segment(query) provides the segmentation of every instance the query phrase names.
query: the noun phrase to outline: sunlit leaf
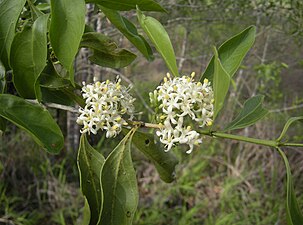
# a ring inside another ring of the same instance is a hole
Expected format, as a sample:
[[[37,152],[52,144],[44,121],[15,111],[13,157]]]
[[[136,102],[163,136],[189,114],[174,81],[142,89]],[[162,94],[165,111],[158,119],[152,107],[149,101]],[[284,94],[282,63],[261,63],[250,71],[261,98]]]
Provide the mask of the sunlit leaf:
[[[160,53],[166,64],[174,76],[179,76],[174,50],[169,37],[166,31],[160,22],[153,18],[148,16],[145,16],[137,7],[137,16],[141,26],[144,31],[155,46],[158,52]]]
[[[102,11],[105,15],[118,30],[136,47],[148,60],[152,60],[153,59],[153,55],[152,50],[150,46],[146,41],[142,35],[138,34],[137,28],[127,19],[119,14],[117,11],[113,10],[103,7],[101,7]]]
[[[255,40],[256,30],[255,26],[250,26],[238,34],[234,36],[226,41],[219,47],[218,52],[219,58],[223,67],[228,74],[232,77],[235,73],[241,64],[241,63],[245,56],[252,46]],[[201,79],[202,80],[206,78],[211,81],[213,80],[214,70],[214,62],[215,56],[213,56],[206,69]]]
[[[133,165],[131,157],[131,143],[132,137],[135,131],[133,128],[123,139],[110,154],[106,159],[102,172],[102,184],[104,195],[104,204],[101,219],[101,225],[131,225],[138,203],[138,191],[135,171]]]
[[[0,3],[0,60],[8,71],[9,68],[9,64],[8,66],[11,46],[14,37],[16,25],[20,14],[26,1],[27,0],[1,0]]]
[[[98,4],[107,8],[122,11],[127,11],[132,9],[136,9],[136,6],[139,6],[140,9],[144,11],[155,11],[166,12],[166,10],[159,4],[156,1],[152,0],[105,0],[86,0],[87,3],[93,3]]]
[[[57,153],[63,148],[64,144],[64,139],[61,130],[48,111],[40,105],[36,104],[30,103],[23,99],[12,95],[6,94],[0,94],[0,116],[1,116],[10,121],[22,129],[28,132],[38,144],[45,148],[48,152],[53,153]]]
[[[284,126],[284,127],[280,135],[277,139],[278,142],[282,140],[282,139],[285,135],[292,123],[297,122],[295,121],[303,120],[303,116],[299,116],[301,117],[293,117],[289,118],[285,125]]]
[[[266,116],[268,112],[268,110],[263,108],[262,105],[264,98],[265,97],[261,95],[257,95],[247,100],[244,104],[243,108],[236,118],[226,126],[225,130],[229,130],[240,129],[254,124],[259,120]]]
[[[23,31],[16,34],[11,47],[10,63],[13,70],[13,77],[14,85],[21,96],[25,98],[34,98],[41,99],[41,93],[39,83],[37,81],[41,73],[46,65],[47,55],[47,24],[49,15],[46,14],[37,18],[32,27],[25,27]]]
[[[288,160],[286,156],[283,151],[279,148],[276,148],[283,159],[285,165],[287,178],[286,193],[287,191],[286,208],[287,224],[290,225],[296,225],[303,224],[303,217],[302,212],[298,203],[295,192],[293,184],[293,180]]]
[[[72,83],[74,82],[73,65],[73,61],[78,51],[79,46],[85,26],[85,20],[86,8],[84,0],[51,0],[51,14],[50,35],[50,39],[52,47],[56,56],[62,64],[69,72],[70,79]]]
[[[136,57],[136,55],[129,51],[125,49],[119,49],[116,43],[111,40],[106,36],[100,33],[94,32],[88,32],[83,35],[81,43],[81,47],[85,47],[91,49],[93,53],[89,58],[92,62],[101,66],[113,68],[121,68],[126,66],[130,64]]]
[[[225,98],[229,89],[230,83],[230,77],[223,67],[218,56],[218,51],[214,48],[215,55],[214,62],[214,77],[213,81],[214,101],[214,120],[224,104]]]
[[[80,144],[78,152],[77,162],[79,171],[80,179],[80,186],[83,194],[86,198],[88,202],[90,210],[91,217],[89,225],[94,225],[98,224],[103,206],[103,191],[101,183],[101,171],[104,164],[105,160],[102,154],[95,150],[88,142],[85,134],[82,134],[80,141]]]
[[[166,182],[169,183],[175,180],[175,168],[178,163],[178,160],[176,156],[171,151],[169,152],[164,152],[164,151],[159,145],[155,143],[154,135],[153,134],[136,131],[136,132],[133,137],[133,142],[137,149],[141,151],[155,166],[159,174],[161,179]]]

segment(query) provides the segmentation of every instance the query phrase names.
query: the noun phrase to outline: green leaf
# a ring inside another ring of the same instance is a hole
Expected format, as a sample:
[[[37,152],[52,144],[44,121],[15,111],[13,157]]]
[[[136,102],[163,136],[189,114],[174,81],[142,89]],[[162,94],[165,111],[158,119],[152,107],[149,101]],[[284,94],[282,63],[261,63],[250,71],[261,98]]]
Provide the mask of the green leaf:
[[[162,148],[160,146],[155,143],[154,136],[153,134],[136,131],[136,132],[133,137],[133,142],[137,149],[141,151],[155,166],[159,174],[161,179],[166,182],[169,183],[175,180],[175,168],[178,163],[178,160],[176,156],[171,151],[169,152],[164,152]]]
[[[6,76],[6,71],[4,66],[0,60],[0,94],[3,93],[4,93],[6,86],[6,79],[5,74]]]
[[[230,77],[223,67],[218,56],[218,51],[214,48],[215,55],[214,62],[214,78],[213,82],[214,100],[214,120],[221,109],[223,107],[225,98],[229,89],[230,83]]]
[[[136,6],[139,6],[140,9],[144,11],[153,11],[166,12],[166,10],[159,4],[156,1],[150,0],[105,0],[86,0],[87,3],[93,3],[98,4],[107,8],[115,10],[123,11],[127,11],[132,9],[136,9]]]
[[[137,16],[141,26],[149,38],[155,46],[157,50],[161,55],[170,70],[174,76],[179,76],[174,50],[169,37],[166,31],[160,22],[153,18],[148,16],[145,16],[137,7]]]
[[[69,77],[72,83],[74,83],[73,61],[78,51],[79,46],[85,26],[85,20],[86,8],[84,0],[51,0],[51,14],[50,35],[50,39],[52,47],[56,56],[62,64],[69,72]]]
[[[83,217],[81,225],[89,225],[90,223],[91,218],[91,214],[89,204],[86,197],[84,195],[84,201],[85,203],[83,209]]]
[[[83,194],[86,198],[88,202],[91,214],[90,225],[98,224],[103,206],[103,191],[101,183],[101,173],[105,160],[102,154],[95,150],[88,142],[85,134],[81,135],[79,150],[78,151],[77,163],[79,171],[80,181],[80,186]]]
[[[15,125],[28,132],[38,144],[45,148],[49,153],[57,153],[63,148],[64,144],[64,140],[63,135],[59,127],[54,120],[48,111],[44,108],[38,104],[33,104],[28,102],[21,98],[12,95],[6,94],[0,94],[0,116],[1,116],[15,124]]]
[[[138,191],[135,171],[133,165],[131,157],[131,143],[132,137],[135,131],[133,128],[123,139],[110,154],[107,158],[103,167],[102,174],[102,182],[103,192],[107,194],[104,195],[104,205],[101,218],[101,225],[131,225],[138,203]]]
[[[1,0],[0,3],[0,60],[8,71],[9,67],[9,58],[11,46],[15,34],[15,30],[18,19],[21,12],[26,1],[27,0]]]
[[[42,102],[50,103],[54,103],[62,105],[71,106],[75,105],[73,99],[64,92],[64,89],[60,90],[61,89],[46,88],[42,87],[41,89],[42,95]]]
[[[82,107],[84,107],[85,103],[82,97],[78,95],[75,91],[81,89],[80,85],[75,84],[75,88],[71,83],[70,80],[68,80],[59,75],[51,61],[48,61],[48,63],[41,75],[39,79],[42,93],[42,101],[45,102],[55,103],[65,105],[71,106],[75,103],[79,104]]]
[[[136,55],[125,49],[121,49],[117,47],[116,43],[112,41],[106,36],[100,33],[94,32],[88,32],[83,35],[81,43],[81,47],[89,48],[94,52],[89,58],[92,62],[101,66],[113,68],[121,68],[126,66],[130,64],[136,57]]]
[[[219,47],[218,52],[219,58],[225,70],[232,78],[235,73],[241,64],[241,63],[245,56],[252,46],[255,40],[256,30],[255,26],[250,26],[238,34],[234,36],[226,41]],[[206,78],[211,81],[213,80],[214,70],[214,62],[215,56],[213,56],[201,78],[201,80]]]
[[[296,196],[293,184],[293,180],[288,160],[286,156],[283,151],[279,148],[276,148],[283,159],[286,169],[287,182],[286,189],[287,194],[286,205],[286,210],[287,224],[290,225],[296,225],[303,224],[303,216],[299,205]]]
[[[32,27],[25,27],[22,32],[16,34],[11,47],[10,63],[13,70],[13,79],[16,89],[21,96],[25,98],[34,98],[41,99],[41,93],[39,85],[38,79],[41,73],[46,65],[47,55],[47,24],[49,15],[47,14],[37,18]]]
[[[46,67],[44,69],[39,78],[39,82],[41,87],[43,87],[52,89],[56,89],[63,88],[67,87],[71,85],[71,83],[69,80],[65,79],[59,75],[54,67],[53,63],[49,60]]]
[[[268,110],[263,108],[262,105],[264,98],[265,97],[261,95],[257,95],[247,100],[244,104],[243,108],[236,118],[226,126],[225,131],[229,130],[240,129],[254,124],[259,120],[263,118],[268,112]]]
[[[152,50],[150,46],[147,42],[142,35],[138,34],[137,28],[127,19],[119,14],[117,11],[113,10],[103,7],[100,8],[105,15],[111,22],[128,40],[149,60],[153,60],[153,55]]]
[[[50,10],[50,4],[48,3],[38,3],[40,4],[36,5],[36,7],[38,10],[45,11]]]
[[[285,135],[287,131],[291,125],[293,123],[299,120],[303,120],[303,116],[299,116],[301,117],[293,117],[289,118],[285,125],[284,126],[284,127],[280,135],[277,139],[278,142],[280,142]]]

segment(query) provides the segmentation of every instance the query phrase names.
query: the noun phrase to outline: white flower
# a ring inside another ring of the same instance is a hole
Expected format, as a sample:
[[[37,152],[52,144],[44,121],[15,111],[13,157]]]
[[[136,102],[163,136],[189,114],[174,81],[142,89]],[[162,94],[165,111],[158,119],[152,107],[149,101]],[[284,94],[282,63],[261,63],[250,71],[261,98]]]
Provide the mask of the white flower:
[[[195,145],[202,143],[202,140],[199,133],[183,123],[188,120],[189,119],[194,122],[197,122],[200,127],[208,126],[212,126],[213,108],[213,104],[214,100],[212,88],[209,81],[205,78],[203,84],[199,82],[194,82],[194,72],[190,76],[176,77],[172,78],[168,73],[162,85],[158,86],[156,90],[152,93],[150,93],[150,100],[153,106],[155,106],[158,110],[160,114],[158,117],[163,127],[156,133],[160,138],[160,140],[165,146],[167,152],[175,145],[179,143],[182,144],[188,144],[190,148],[186,153],[190,153]]]
[[[108,80],[102,83],[98,81],[92,84],[88,84],[86,85],[83,81],[82,95],[85,100],[86,104],[84,108],[79,108],[80,115],[77,119],[77,123],[83,126],[80,132],[83,133],[91,133],[96,134],[99,129],[106,130],[106,136],[107,138],[115,136],[120,133],[122,129],[122,125],[127,125],[126,121],[123,117],[127,116],[130,121],[133,117],[134,111],[134,107],[133,103],[135,100],[128,92],[130,88],[125,88],[127,87],[121,85],[121,79],[119,79],[114,83]]]

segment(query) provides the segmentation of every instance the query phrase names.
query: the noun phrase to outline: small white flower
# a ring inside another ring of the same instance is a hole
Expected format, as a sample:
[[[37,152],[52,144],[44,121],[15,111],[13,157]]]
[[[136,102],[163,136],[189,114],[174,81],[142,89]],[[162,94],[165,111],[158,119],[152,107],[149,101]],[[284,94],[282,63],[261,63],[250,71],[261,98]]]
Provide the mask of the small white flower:
[[[167,152],[175,145],[179,143],[182,144],[188,144],[190,148],[186,153],[190,153],[193,149],[193,146],[202,143],[202,140],[199,133],[184,124],[185,118],[188,118],[192,121],[197,122],[200,127],[208,126],[212,126],[213,108],[213,91],[209,81],[204,79],[203,84],[199,82],[194,82],[193,78],[195,74],[193,72],[190,76],[176,77],[172,78],[168,73],[163,82],[153,93],[150,93],[150,100],[153,106],[157,108],[160,114],[158,117],[163,125],[163,127],[155,133],[160,137],[160,140],[165,146]]]
[[[79,108],[80,115],[77,119],[77,123],[83,126],[80,132],[83,133],[91,133],[96,134],[99,129],[106,130],[106,138],[113,137],[120,133],[122,129],[122,125],[127,124],[124,117],[127,116],[130,121],[133,117],[134,111],[134,107],[133,103],[135,100],[128,92],[130,88],[125,88],[127,87],[121,85],[121,79],[119,79],[114,83],[108,80],[102,83],[97,81],[92,84],[88,84],[86,85],[83,81],[82,95],[85,100],[86,104],[84,108]]]

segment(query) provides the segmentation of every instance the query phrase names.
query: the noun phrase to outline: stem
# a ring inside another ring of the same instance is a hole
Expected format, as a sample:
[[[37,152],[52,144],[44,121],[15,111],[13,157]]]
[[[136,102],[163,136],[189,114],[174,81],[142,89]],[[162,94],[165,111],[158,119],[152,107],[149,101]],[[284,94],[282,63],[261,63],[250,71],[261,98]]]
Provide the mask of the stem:
[[[303,147],[303,143],[280,143],[279,146],[283,146],[296,147]]]
[[[265,146],[273,147],[277,147],[279,144],[278,142],[270,140],[266,140],[262,139],[253,138],[242,136],[230,134],[218,132],[202,131],[200,131],[201,134],[208,135],[208,136],[222,138],[236,140],[250,143],[257,144]],[[284,146],[286,146],[285,144]]]
[[[198,133],[205,135],[216,138],[221,138],[234,140],[261,145],[271,147],[278,148],[279,146],[298,147],[303,147],[303,143],[282,143],[278,141],[274,140],[267,140],[237,135],[224,133],[220,132],[215,132],[204,130],[202,130]],[[141,127],[151,128],[160,129],[164,126],[159,124],[145,123],[141,121],[127,121],[128,124]]]
[[[144,126],[148,128],[151,128],[160,129],[164,126],[163,125],[148,123],[144,123]]]
[[[131,125],[136,126],[150,128],[160,129],[164,126],[159,124],[146,123],[142,121],[134,121],[128,120],[127,123]]]

